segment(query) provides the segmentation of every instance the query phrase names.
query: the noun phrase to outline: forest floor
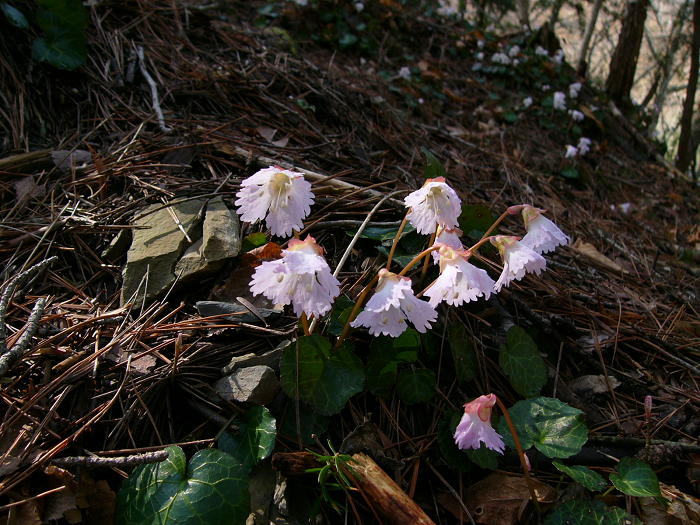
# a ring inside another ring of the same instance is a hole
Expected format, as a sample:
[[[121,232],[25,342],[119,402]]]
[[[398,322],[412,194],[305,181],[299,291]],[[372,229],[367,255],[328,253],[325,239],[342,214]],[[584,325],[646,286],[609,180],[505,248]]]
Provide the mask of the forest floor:
[[[300,442],[293,400],[280,393],[268,407],[278,420],[275,452],[315,450],[329,442],[338,446],[360,425],[369,421],[383,458],[375,458],[436,523],[469,522],[457,493],[478,523],[516,523],[521,495],[509,517],[487,515],[503,505],[491,490],[469,501],[470,485],[490,475],[488,469],[455,465],[440,444],[446,416],[481,394],[495,392],[509,407],[521,398],[496,362],[508,328],[515,324],[528,330],[548,366],[547,382],[540,395],[557,398],[582,411],[591,434],[576,461],[605,473],[614,470],[614,459],[634,454],[654,467],[666,497],[693,505],[700,492],[700,191],[662,159],[660,146],[646,139],[642,128],[619,113],[587,82],[572,105],[586,116],[580,124],[551,108],[548,92],[564,91],[577,79],[570,67],[534,57],[537,44],[556,51],[546,36],[519,34],[499,39],[388,1],[358,10],[342,2],[322,16],[292,5],[238,2],[201,6],[134,0],[98,3],[91,11],[88,63],[77,71],[63,72],[28,61],[30,42],[21,34],[0,41],[3,139],[0,148],[2,207],[0,249],[5,287],[0,309],[10,350],[21,339],[33,308],[42,297],[46,302],[26,355],[3,376],[0,479],[0,508],[7,523],[81,522],[111,524],[115,495],[131,467],[126,463],[90,468],[58,461],[66,457],[124,457],[180,444],[188,455],[212,444],[242,406],[217,397],[214,385],[233,356],[268,351],[292,335],[298,326],[292,312],[246,323],[201,316],[196,301],[232,301],[246,292],[250,261],[238,256],[195,285],[176,286],[153,302],[119,301],[127,250],[114,244],[148,205],[219,196],[232,207],[241,180],[271,161],[332,178],[313,181],[317,201],[306,223],[334,268],[354,231],[383,194],[421,187],[428,150],[440,161],[476,227],[514,204],[530,203],[543,209],[573,240],[547,257],[547,272],[524,279],[488,300],[444,310],[417,360],[438,378],[429,402],[407,404],[392,390],[379,397],[365,391],[353,396],[342,413],[315,421],[319,441]],[[381,260],[376,239],[364,238],[354,249],[341,277],[343,295],[353,300]],[[619,494],[605,495],[604,500],[653,523],[692,523],[649,506]],[[555,489],[550,505],[571,490],[546,458],[532,454],[533,477]],[[367,503],[357,500],[340,513],[323,504],[314,522],[374,521]],[[371,226],[396,228],[405,211],[389,201],[373,215]],[[469,380],[456,376],[454,325],[474,364]],[[493,65],[487,57],[518,44],[513,56],[531,57],[516,67]],[[592,140],[591,152],[566,160],[564,148],[584,136]],[[506,455],[497,472],[519,477],[516,455]],[[318,487],[313,478],[301,481],[311,510]],[[11,278],[39,263],[38,267],[12,290]],[[506,221],[500,232],[521,234],[514,221]],[[61,162],[71,151],[81,151],[80,163]],[[359,349],[368,342],[360,330],[352,335]],[[160,124],[154,108],[154,88],[164,117]],[[484,252],[498,272],[496,252]],[[245,225],[244,236],[261,228]]]

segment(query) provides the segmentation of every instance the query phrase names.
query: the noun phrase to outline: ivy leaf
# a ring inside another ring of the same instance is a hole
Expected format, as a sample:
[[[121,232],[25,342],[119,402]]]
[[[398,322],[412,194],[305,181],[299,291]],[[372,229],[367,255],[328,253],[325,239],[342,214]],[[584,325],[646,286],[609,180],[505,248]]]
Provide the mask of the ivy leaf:
[[[520,401],[510,408],[509,412],[518,433],[523,449],[527,449],[534,445],[541,453],[550,458],[566,458],[578,453],[587,439],[587,428],[583,420],[582,412],[554,398],[541,397]],[[512,448],[516,447],[504,418],[498,424],[499,432],[503,437],[506,444]]]
[[[547,383],[547,367],[539,352],[535,343],[525,330],[517,326],[512,326],[506,334],[506,345],[501,347],[499,355],[499,363],[514,389],[525,398],[538,395],[542,387]]]
[[[426,165],[424,170],[424,174],[427,180],[428,178],[433,179],[439,177],[446,177],[446,172],[443,166],[437,158],[427,149],[423,146],[422,151],[426,158]]]
[[[247,468],[227,453],[213,449],[207,449],[197,452],[188,463],[181,447],[168,447],[169,456],[164,462],[137,466],[118,492],[115,524],[120,525],[244,525],[249,512],[249,500]]]
[[[33,42],[32,49],[32,55],[35,60],[47,62],[59,69],[68,70],[73,70],[83,65],[86,59],[87,53],[84,42],[72,39],[52,39],[38,38]]]
[[[21,29],[29,29],[29,24],[26,18],[22,12],[16,8],[6,2],[2,2],[0,5],[0,9],[11,24]]]
[[[656,475],[649,465],[642,461],[631,457],[624,457],[617,466],[617,472],[609,474],[610,480],[616,488],[625,494],[638,497],[661,497],[660,486]]]
[[[299,427],[298,431],[303,444],[308,445],[316,443],[312,436],[313,434],[319,436],[328,430],[330,418],[316,413],[308,405],[300,404],[299,411]],[[296,441],[297,431],[297,420],[296,409],[293,404],[288,404],[288,408],[285,412],[281,422],[279,433]]]
[[[267,241],[267,237],[265,233],[261,232],[255,232],[245,236],[242,241],[241,250],[242,253],[248,252],[252,250],[261,246],[265,245]]]
[[[342,332],[347,321],[354,307],[354,302],[345,295],[341,295],[336,298],[333,306],[326,331],[329,335],[339,336]]]
[[[33,57],[39,61],[46,61],[57,68],[69,70],[78,68],[85,62],[87,55],[86,39],[84,33],[88,23],[88,13],[80,0],[39,0],[36,15],[36,20],[44,35],[34,41],[32,48]]]
[[[552,510],[544,520],[543,525],[569,525],[573,524],[580,525],[642,525],[642,522],[636,518],[626,513],[623,509],[616,507],[609,507],[598,500],[571,500]]]
[[[350,397],[363,390],[365,375],[362,363],[347,344],[339,349],[332,350],[330,341],[317,334],[298,338],[296,345],[291,345],[284,350],[280,364],[282,388],[293,399],[297,394],[297,384],[300,399],[313,407],[315,411],[322,415],[333,415],[341,411]]]
[[[406,368],[399,373],[397,384],[397,393],[400,399],[408,404],[414,404],[429,401],[435,395],[436,381],[435,372],[426,368]]]
[[[482,442],[479,449],[468,449],[464,451],[469,459],[474,463],[483,469],[494,470],[498,468],[498,459],[500,455],[495,451],[489,448]]]
[[[463,412],[454,411],[450,411],[445,413],[438,426],[438,434],[437,438],[439,451],[443,459],[449,468],[461,472],[467,472],[473,469],[473,466],[464,452],[458,448],[455,442],[454,437],[455,430],[460,421]]]
[[[248,410],[239,426],[239,432],[234,435],[227,432],[222,433],[218,441],[219,450],[229,453],[249,469],[258,462],[266,458],[271,454],[275,444],[276,434],[276,421],[267,408],[260,406],[254,406]]]
[[[468,205],[463,207],[460,215],[458,219],[459,227],[464,233],[468,237],[473,240],[477,240],[481,238],[484,233],[488,230],[495,220],[495,218],[488,207],[481,205]]]
[[[561,170],[560,173],[562,176],[568,179],[577,179],[581,176],[580,175],[577,169],[573,167],[568,167]]]
[[[449,324],[447,335],[455,369],[455,374],[459,382],[467,382],[471,381],[476,377],[477,367],[476,354],[464,327],[461,323],[454,322]]]
[[[567,466],[557,461],[553,461],[552,464],[560,471],[572,478],[573,480],[589,490],[594,491],[603,491],[608,485],[605,479],[599,473],[584,466],[579,465]]]

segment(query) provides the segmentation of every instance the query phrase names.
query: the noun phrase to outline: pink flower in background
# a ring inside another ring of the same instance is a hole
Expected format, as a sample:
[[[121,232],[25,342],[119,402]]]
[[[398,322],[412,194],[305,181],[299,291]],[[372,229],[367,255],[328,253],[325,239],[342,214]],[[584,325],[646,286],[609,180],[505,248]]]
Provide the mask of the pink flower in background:
[[[553,251],[557,246],[569,244],[570,238],[563,232],[549,219],[543,215],[544,211],[529,205],[523,205],[522,216],[528,233],[522,238],[521,243],[538,253],[547,253]]]
[[[553,97],[553,101],[552,101],[554,109],[563,111],[566,110],[566,95],[562,92],[555,92]]]
[[[469,254],[466,250],[455,249],[446,245],[440,245],[440,275],[424,294],[430,298],[429,303],[433,308],[442,301],[454,306],[458,306],[466,302],[475,301],[482,296],[487,300],[494,288],[494,282],[485,270],[478,268],[467,261]]]
[[[507,286],[511,281],[522,279],[526,273],[531,273],[539,274],[546,266],[546,261],[541,255],[527,246],[520,242],[518,237],[514,236],[497,235],[491,239],[491,243],[498,248],[504,263],[503,270],[499,278],[494,286],[494,291],[499,292],[503,286]]]
[[[503,455],[505,447],[502,437],[492,428],[490,420],[493,407],[496,403],[497,399],[494,393],[488,395],[483,395],[476,399],[464,405],[464,414],[455,430],[454,439],[459,449],[479,449],[482,442],[489,448]]]
[[[571,158],[575,157],[578,153],[578,149],[575,147],[571,145],[566,145],[565,159],[566,158]]]
[[[243,221],[250,223],[265,219],[273,235],[282,236],[290,235],[294,230],[301,230],[303,226],[303,219],[307,217],[314,199],[310,183],[304,179],[303,174],[278,167],[272,166],[259,171],[242,182],[235,203],[239,207],[238,213]]]
[[[334,299],[339,295],[339,282],[332,274],[326,261],[322,255],[323,251],[310,235],[304,240],[293,239],[289,241],[289,247],[282,252],[283,257],[277,260],[264,262],[256,268],[250,284],[252,294],[257,295],[262,294],[276,304],[292,304],[295,314],[300,317],[303,312],[308,315],[321,316],[330,310]]]
[[[458,218],[461,212],[461,202],[455,191],[446,183],[443,177],[432,179],[427,179],[422,188],[411,193],[405,197],[404,202],[410,209],[407,215],[409,221],[420,234],[431,234],[436,231],[438,225],[447,230],[458,226]]]
[[[434,244],[443,244],[456,249],[462,249],[463,247],[460,237],[463,233],[459,228],[447,229],[440,228]],[[435,264],[439,263],[440,258],[439,251],[433,251],[431,255]]]
[[[419,332],[424,333],[437,318],[437,313],[434,308],[424,301],[418,299],[414,296],[409,278],[400,276],[385,269],[379,271],[379,281],[375,293],[369,300],[364,309],[350,325],[355,328],[362,326],[367,327],[371,335],[378,335],[382,334],[397,337],[404,332],[407,326],[407,320],[411,322]]]

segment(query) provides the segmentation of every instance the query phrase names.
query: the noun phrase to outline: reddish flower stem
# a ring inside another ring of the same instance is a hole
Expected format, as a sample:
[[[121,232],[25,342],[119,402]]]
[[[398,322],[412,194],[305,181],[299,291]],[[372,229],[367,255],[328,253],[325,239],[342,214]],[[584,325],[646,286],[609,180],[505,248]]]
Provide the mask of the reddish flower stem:
[[[396,250],[398,243],[408,221],[407,217],[408,215],[408,211],[401,223],[393,240],[391,248],[388,257],[386,267],[387,270],[390,270],[392,260]]]

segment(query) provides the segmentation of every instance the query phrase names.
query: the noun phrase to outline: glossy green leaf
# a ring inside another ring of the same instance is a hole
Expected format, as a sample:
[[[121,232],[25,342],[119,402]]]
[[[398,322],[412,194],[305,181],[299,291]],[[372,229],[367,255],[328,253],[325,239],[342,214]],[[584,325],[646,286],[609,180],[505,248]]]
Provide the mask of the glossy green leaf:
[[[583,420],[583,412],[553,398],[543,397],[520,401],[510,408],[509,412],[518,433],[523,449],[527,449],[534,445],[544,455],[551,458],[566,458],[578,453],[587,439],[587,428]],[[498,426],[499,433],[503,436],[505,442],[509,447],[514,448],[514,442],[503,417]]]
[[[616,472],[610,474],[610,480],[616,488],[625,494],[638,497],[660,497],[661,495],[658,479],[655,473],[648,464],[635,458],[629,457],[624,457],[617,466]]]
[[[300,399],[311,406],[321,415],[332,415],[341,411],[350,397],[363,390],[365,375],[362,363],[348,344],[338,349],[332,349],[329,340],[317,334],[298,338],[297,344],[290,345],[283,353],[280,364],[282,388],[290,397],[295,398],[298,392]]]
[[[560,173],[562,176],[568,179],[577,179],[581,176],[580,175],[577,169],[573,167],[568,167],[561,170]]]
[[[443,166],[440,162],[430,151],[423,147],[422,150],[426,158],[426,165],[424,170],[424,174],[426,179],[433,179],[439,177],[446,177],[446,172]]]
[[[45,61],[60,69],[72,70],[78,68],[85,62],[87,55],[85,32],[88,22],[88,13],[80,0],[39,0],[36,15],[36,21],[43,32],[43,36],[35,40],[32,47],[32,56],[39,61]]]
[[[19,10],[6,2],[0,2],[0,9],[11,24],[21,29],[25,29],[29,28],[29,23],[23,13]]]
[[[325,333],[332,335],[339,336],[342,332],[351,313],[355,303],[345,295],[339,295],[336,299],[329,317],[329,321]]]
[[[435,373],[431,370],[424,368],[411,368],[403,369],[398,375],[397,382],[397,393],[400,399],[408,404],[412,404],[426,402],[434,397],[436,386],[436,380]]]
[[[579,484],[591,491],[603,491],[608,485],[605,479],[599,473],[584,466],[578,465],[567,466],[557,461],[553,461],[552,464],[560,471],[566,474]]]
[[[169,456],[164,462],[137,466],[118,492],[115,524],[120,525],[244,525],[249,512],[249,501],[247,468],[227,453],[213,449],[207,449],[197,452],[188,463],[182,449],[178,447],[168,447]]]
[[[466,454],[461,450],[457,446],[454,439],[455,430],[460,421],[463,411],[451,411],[445,413],[438,426],[438,434],[437,436],[438,448],[444,461],[449,468],[459,472],[467,472],[473,469],[473,465]]]
[[[370,352],[367,362],[367,389],[375,395],[384,396],[389,394],[396,381],[398,366],[402,363],[410,363],[416,361],[421,344],[419,335],[413,328],[409,328],[397,338],[383,336],[375,337],[370,346]]]
[[[398,231],[398,227],[366,227],[360,235],[360,237],[381,242],[393,241]],[[416,230],[411,224],[406,224],[401,236],[402,238]],[[345,233],[349,236],[354,236],[357,231],[348,231]]]
[[[451,353],[455,369],[455,374],[459,382],[466,382],[471,381],[476,377],[477,371],[477,364],[476,353],[463,325],[459,322],[451,322],[448,327],[447,334]]]
[[[255,232],[245,236],[242,240],[241,252],[248,252],[256,248],[264,245],[267,241],[267,237],[265,233],[261,232]]]
[[[472,462],[484,469],[494,470],[498,468],[498,458],[501,456],[497,452],[485,446],[482,442],[479,449],[469,449],[463,451]]]
[[[506,344],[500,348],[499,363],[514,389],[521,395],[526,398],[538,395],[547,381],[547,367],[539,352],[536,344],[524,329],[513,325],[506,334]]]
[[[491,226],[496,219],[493,215],[488,207],[481,205],[468,205],[463,207],[460,215],[458,219],[459,227],[467,237],[473,240],[478,240]]]
[[[616,507],[609,507],[598,500],[571,500],[553,509],[543,521],[543,525],[642,525],[642,522],[635,517],[629,515],[623,509]]]
[[[223,451],[229,453],[244,465],[251,467],[271,454],[275,444],[276,434],[276,421],[267,408],[260,406],[255,406],[248,409],[241,422],[237,423],[239,431],[235,434],[224,432],[218,440],[218,448]]]

